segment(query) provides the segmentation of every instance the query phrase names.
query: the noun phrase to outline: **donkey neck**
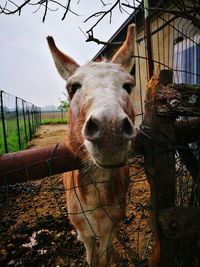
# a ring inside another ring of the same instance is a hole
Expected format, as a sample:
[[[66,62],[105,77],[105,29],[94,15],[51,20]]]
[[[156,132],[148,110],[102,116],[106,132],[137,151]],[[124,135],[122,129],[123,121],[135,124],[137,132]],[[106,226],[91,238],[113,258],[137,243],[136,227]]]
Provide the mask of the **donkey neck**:
[[[97,168],[94,172],[88,173],[84,173],[79,172],[78,178],[77,180],[77,184],[79,192],[85,200],[87,202],[89,196],[89,199],[91,199],[97,195],[98,195],[98,200],[100,195],[101,197],[102,203],[112,203],[116,201],[118,200],[116,199],[121,199],[122,203],[124,200],[124,193],[122,193],[127,191],[129,181],[128,176],[128,171],[127,167],[122,167],[122,168],[110,170]]]
[[[85,185],[92,184],[102,184],[110,182],[110,181],[112,177],[112,170],[108,169],[102,169],[98,167],[94,167],[94,169],[90,171],[80,171],[79,174],[79,183],[83,184],[84,183]]]

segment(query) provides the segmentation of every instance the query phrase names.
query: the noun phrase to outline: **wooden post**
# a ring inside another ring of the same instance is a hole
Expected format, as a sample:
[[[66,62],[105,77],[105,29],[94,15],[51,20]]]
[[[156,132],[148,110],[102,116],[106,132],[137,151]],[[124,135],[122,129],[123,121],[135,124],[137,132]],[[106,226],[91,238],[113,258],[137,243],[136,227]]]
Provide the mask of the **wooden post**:
[[[145,158],[145,168],[150,184],[153,185],[152,192],[152,198],[156,205],[156,209],[161,210],[159,209],[168,208],[174,206],[175,202],[175,149],[174,118],[169,118],[157,116],[155,99],[156,93],[159,87],[165,85],[172,82],[172,72],[167,70],[162,70],[160,74],[159,78],[155,76],[151,79],[148,85],[147,100],[146,98],[145,106],[146,110],[143,123],[141,128],[144,133],[148,138],[148,140],[145,144],[144,148]]]
[[[176,187],[175,174],[175,145],[177,142],[177,133],[180,133],[175,121],[176,116],[187,115],[200,116],[200,99],[199,86],[183,85],[172,84],[172,71],[166,70],[161,70],[159,77],[155,74],[148,83],[145,107],[145,112],[143,124],[141,126],[141,133],[145,138],[143,149],[145,164],[145,170],[150,185],[151,193],[150,218],[151,227],[156,240],[156,245],[155,250],[149,263],[150,267],[175,267],[179,266],[186,267],[195,267],[199,266],[200,260],[200,237],[199,233],[200,225],[199,221],[200,211],[199,207],[191,207],[185,208],[179,207],[175,207],[175,191]],[[198,169],[195,162],[190,162],[187,158],[184,162],[195,180],[199,176]],[[192,134],[194,129],[189,129],[190,139],[186,138],[188,141],[199,136],[198,123],[195,129],[196,134]],[[179,142],[184,144],[187,133],[184,132],[184,138],[180,138]]]
[[[174,266],[173,250],[174,250],[173,242],[165,242],[165,237],[164,240],[157,219],[159,210],[169,208],[175,206],[175,149],[174,118],[169,118],[157,116],[156,109],[156,99],[155,97],[160,87],[172,83],[172,72],[168,70],[162,70],[158,78],[155,74],[148,84],[146,101],[145,104],[145,114],[143,123],[141,127],[141,130],[146,137],[146,141],[144,147],[145,171],[150,185],[151,193],[150,220],[153,233],[157,241],[155,252],[152,258],[152,262],[149,266],[170,267]]]
[[[162,236],[162,241],[166,246],[168,248],[172,246],[171,250],[166,251],[166,257],[169,252],[172,259],[170,266],[171,267],[183,266],[182,267],[200,267],[200,206],[194,206],[192,207],[175,207],[168,209],[164,210],[159,213],[158,220],[159,225]],[[166,265],[161,265],[161,264],[157,266],[168,266]],[[163,245],[162,249],[165,247]],[[161,261],[164,262],[164,259]]]

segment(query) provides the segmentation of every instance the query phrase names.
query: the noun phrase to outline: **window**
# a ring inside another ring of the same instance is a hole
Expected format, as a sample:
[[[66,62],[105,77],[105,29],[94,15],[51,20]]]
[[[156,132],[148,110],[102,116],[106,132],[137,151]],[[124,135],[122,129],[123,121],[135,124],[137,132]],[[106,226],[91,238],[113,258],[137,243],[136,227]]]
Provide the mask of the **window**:
[[[177,37],[177,41],[174,47],[173,67],[174,71],[174,82],[177,83],[199,84],[200,84],[200,35],[188,39],[178,38]]]

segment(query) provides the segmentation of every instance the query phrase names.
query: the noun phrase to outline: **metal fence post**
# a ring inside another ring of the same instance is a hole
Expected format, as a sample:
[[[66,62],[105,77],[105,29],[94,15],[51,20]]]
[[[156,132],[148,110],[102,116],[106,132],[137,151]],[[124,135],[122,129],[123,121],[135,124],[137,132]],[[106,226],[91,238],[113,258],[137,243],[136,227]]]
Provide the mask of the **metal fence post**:
[[[22,108],[23,114],[24,128],[25,136],[26,144],[28,147],[28,138],[27,133],[26,122],[26,118],[24,105],[24,101],[22,98]]]
[[[33,104],[31,108],[31,112],[32,126],[32,130],[34,136],[35,130],[35,122],[34,109],[34,105]]]
[[[40,114],[39,112],[40,118],[39,117],[40,120],[40,125],[42,121],[42,111],[40,106],[40,112],[39,110]]]
[[[18,105],[18,97],[16,97],[16,102],[15,100],[16,108],[16,119],[17,125],[18,139],[19,148],[21,151],[21,138],[20,131],[19,120]]]
[[[31,114],[32,128],[32,134],[36,133],[35,132],[34,118],[34,106],[32,103],[31,110]]]
[[[36,128],[38,128],[40,123],[40,119],[38,118],[40,118],[39,109],[40,108],[36,108]]]
[[[40,126],[41,122],[41,109],[42,108],[38,107],[38,128]]]
[[[5,92],[1,91],[0,90],[0,95],[1,107],[1,111],[2,125],[3,131],[4,145],[5,153],[8,153],[7,136],[6,135],[5,118],[4,110],[3,101],[3,93]]]
[[[152,53],[151,33],[151,24],[149,10],[149,0],[144,0],[144,16],[145,14],[144,23],[145,32],[146,36],[147,46],[148,64],[148,72],[149,78],[150,80],[153,75],[154,69],[154,65]]]
[[[28,124],[29,128],[29,141],[32,137],[32,129],[31,124],[30,115],[29,108],[27,108]]]

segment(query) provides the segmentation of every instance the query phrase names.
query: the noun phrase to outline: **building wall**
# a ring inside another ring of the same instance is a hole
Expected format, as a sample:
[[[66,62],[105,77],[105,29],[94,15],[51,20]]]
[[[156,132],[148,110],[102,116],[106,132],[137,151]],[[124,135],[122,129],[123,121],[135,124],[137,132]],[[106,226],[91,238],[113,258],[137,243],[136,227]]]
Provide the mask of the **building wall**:
[[[160,69],[170,69],[174,70],[174,75],[177,75],[176,68],[181,68],[180,64],[179,62],[179,67],[174,60],[174,48],[177,42],[182,42],[187,39],[190,40],[190,45],[191,45],[192,42],[200,42],[200,30],[196,27],[189,21],[185,19],[181,18],[177,18],[171,22],[167,25],[165,25],[173,15],[167,13],[163,13],[153,18],[151,22],[151,31],[153,32],[160,27],[160,31],[154,34],[151,39],[152,43],[152,52],[154,63],[154,72]],[[135,69],[136,85],[134,90],[132,94],[133,105],[135,110],[136,116],[136,127],[140,124],[142,119],[142,115],[141,115],[144,111],[144,103],[146,91],[146,86],[149,79],[148,74],[147,51],[146,46],[146,39],[141,40],[144,35],[144,27],[142,26],[137,30],[136,39],[141,41],[135,43]],[[189,45],[188,41],[185,45],[179,45],[179,50],[185,50]],[[194,55],[188,55],[188,58],[185,60],[191,61],[196,59],[190,59],[189,57]],[[182,51],[179,51],[179,58],[181,55]]]

